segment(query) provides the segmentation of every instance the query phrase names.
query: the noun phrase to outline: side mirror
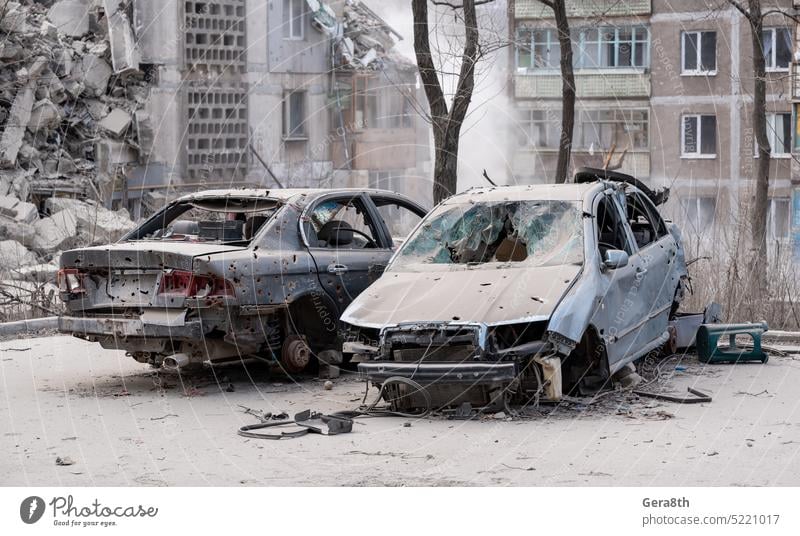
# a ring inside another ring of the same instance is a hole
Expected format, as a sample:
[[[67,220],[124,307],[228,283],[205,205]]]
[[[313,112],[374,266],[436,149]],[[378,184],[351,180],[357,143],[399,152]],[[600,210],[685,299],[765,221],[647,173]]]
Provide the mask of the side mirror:
[[[623,267],[627,265],[629,261],[629,256],[625,251],[619,250],[606,250],[603,261],[603,267],[609,269],[615,269]]]

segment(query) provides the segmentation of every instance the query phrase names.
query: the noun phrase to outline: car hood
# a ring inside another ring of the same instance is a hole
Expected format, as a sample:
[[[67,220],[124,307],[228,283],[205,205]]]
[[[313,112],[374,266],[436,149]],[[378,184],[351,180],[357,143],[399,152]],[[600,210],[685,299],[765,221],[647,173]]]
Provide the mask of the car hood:
[[[238,251],[246,248],[239,246],[191,242],[145,241],[122,242],[114,244],[76,249],[64,252],[61,256],[61,267],[91,268],[96,267],[108,267],[120,269],[171,268],[191,270],[194,257],[232,251]]]
[[[354,300],[342,316],[342,321],[356,326],[376,328],[408,322],[471,322],[495,325],[547,319],[582,268],[578,264],[540,267],[517,267],[506,269],[467,269],[418,272],[387,272]]]

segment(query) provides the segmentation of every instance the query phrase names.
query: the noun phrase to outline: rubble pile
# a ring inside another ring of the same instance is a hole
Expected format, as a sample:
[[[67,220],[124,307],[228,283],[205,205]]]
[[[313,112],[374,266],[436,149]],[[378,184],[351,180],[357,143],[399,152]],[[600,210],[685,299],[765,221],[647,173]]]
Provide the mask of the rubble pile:
[[[328,5],[318,0],[309,0],[308,4],[310,8],[314,27],[332,38],[336,50],[337,66],[357,70],[380,70],[384,68],[384,59],[390,59],[394,62],[407,63],[409,62],[393,50],[397,41],[403,37],[361,1],[345,0],[341,21],[337,20],[335,12]]]
[[[136,118],[148,99],[149,87],[145,74],[141,72],[131,30],[127,3],[113,0],[63,0],[41,3],[0,0],[0,257],[0,281],[51,273],[60,250],[80,245],[97,244],[116,239],[135,225],[125,211],[110,211],[96,201],[109,200],[116,175],[140,158]]]

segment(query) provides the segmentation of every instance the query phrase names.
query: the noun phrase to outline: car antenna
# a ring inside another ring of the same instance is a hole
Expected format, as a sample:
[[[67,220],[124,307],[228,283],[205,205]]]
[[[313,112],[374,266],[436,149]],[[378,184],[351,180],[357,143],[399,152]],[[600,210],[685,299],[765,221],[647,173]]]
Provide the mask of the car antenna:
[[[492,186],[496,187],[497,185],[492,181],[488,175],[486,170],[484,168],[483,172],[483,176]]]

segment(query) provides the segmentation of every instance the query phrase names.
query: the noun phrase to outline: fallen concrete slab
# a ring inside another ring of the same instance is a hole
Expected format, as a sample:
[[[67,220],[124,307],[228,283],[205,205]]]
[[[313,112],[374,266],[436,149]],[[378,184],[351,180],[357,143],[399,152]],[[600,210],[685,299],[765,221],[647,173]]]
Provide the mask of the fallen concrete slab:
[[[123,135],[130,126],[132,121],[132,116],[125,110],[119,108],[115,108],[99,122],[99,126],[104,130],[118,137]]]
[[[62,0],[53,4],[46,17],[57,27],[59,32],[70,37],[81,37],[89,32],[89,4],[88,0]]]
[[[76,237],[77,233],[77,220],[75,214],[70,210],[64,210],[46,218],[40,219],[34,223],[34,227],[36,234],[33,243],[33,249],[38,251],[45,252],[54,251],[60,249],[64,249],[68,242]]]
[[[2,240],[0,243],[0,269],[7,270],[12,269],[16,269],[22,266],[37,263],[38,259],[36,255],[20,243],[14,240]]]

